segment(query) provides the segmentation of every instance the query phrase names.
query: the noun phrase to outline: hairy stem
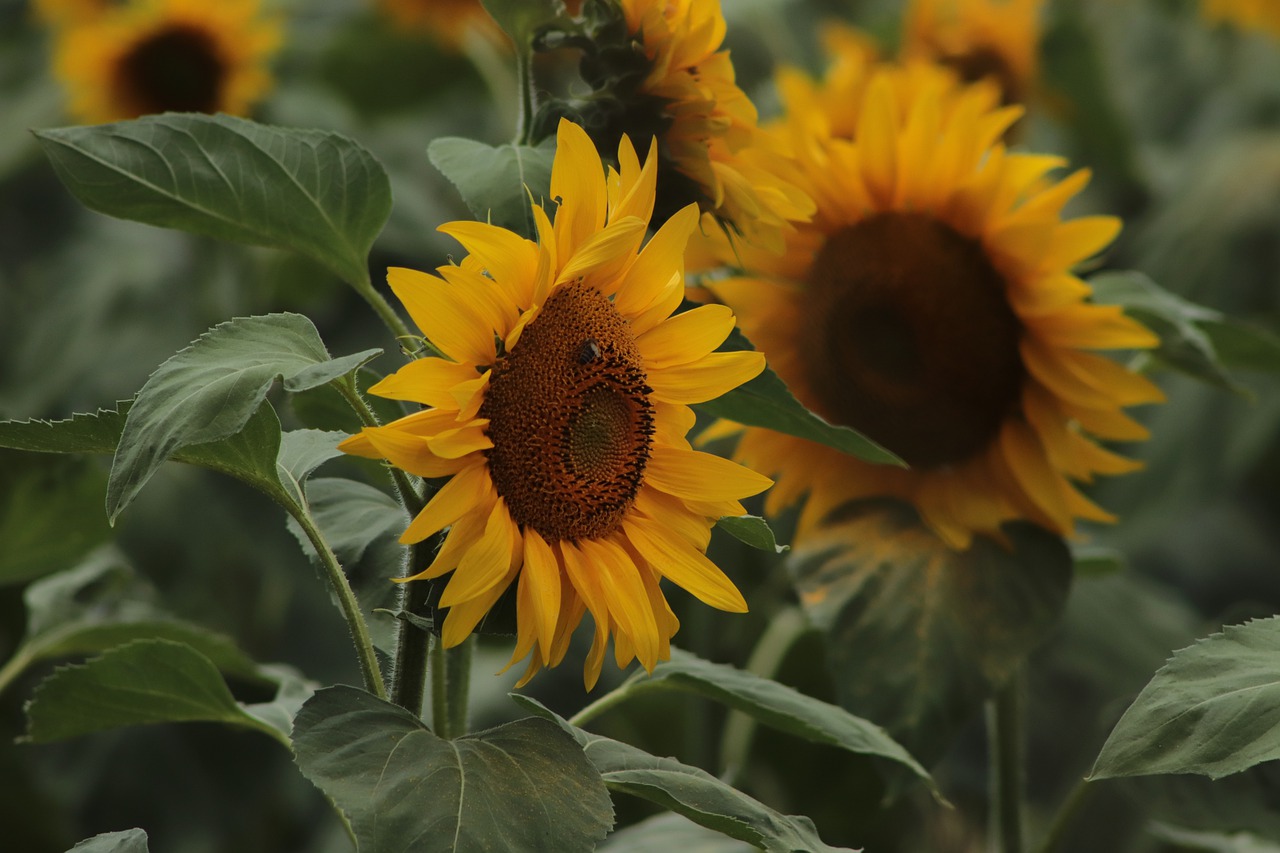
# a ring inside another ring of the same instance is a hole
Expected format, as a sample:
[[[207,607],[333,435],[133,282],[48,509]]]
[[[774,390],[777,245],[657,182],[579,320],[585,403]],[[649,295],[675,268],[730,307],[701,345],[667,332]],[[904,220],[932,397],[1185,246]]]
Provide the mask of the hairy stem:
[[[327,579],[338,600],[339,606],[351,632],[366,690],[382,699],[387,699],[387,693],[367,624],[356,597],[336,556],[305,507],[294,507],[293,516],[305,533],[319,557]]]
[[[371,278],[366,274],[361,280],[349,282],[360,296],[367,302],[397,340],[415,337],[391,305],[374,287]]]

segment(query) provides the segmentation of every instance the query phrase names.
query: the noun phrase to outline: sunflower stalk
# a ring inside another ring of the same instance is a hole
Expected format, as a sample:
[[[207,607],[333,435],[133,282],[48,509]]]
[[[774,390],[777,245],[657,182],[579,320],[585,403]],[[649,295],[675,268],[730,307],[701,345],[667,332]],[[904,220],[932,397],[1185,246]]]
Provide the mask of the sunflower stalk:
[[[757,643],[746,664],[746,671],[771,680],[781,668],[788,653],[808,627],[805,618],[798,607],[789,607],[779,611],[769,620],[767,629]],[[722,779],[732,784],[746,765],[758,725],[754,718],[740,710],[730,710],[724,725],[720,751],[723,770]]]
[[[430,661],[432,692],[432,712],[433,728],[438,737],[452,739],[466,734],[471,662],[475,636],[470,636],[457,647],[446,649],[439,638],[434,638],[431,644]]]
[[[1025,850],[1023,820],[1025,792],[1024,743],[1024,704],[1022,672],[1018,671],[1013,674],[988,703],[987,722],[990,777],[989,787],[990,811],[988,830],[989,837],[988,848],[991,853],[1021,853]]]
[[[1073,788],[1058,811],[1038,848],[1036,853],[1057,853],[1061,850],[1069,828],[1097,787],[1085,779],[1080,779]]]
[[[516,61],[516,88],[519,104],[514,141],[516,145],[533,145],[536,108],[536,96],[533,72],[533,45],[529,38],[517,40]]]

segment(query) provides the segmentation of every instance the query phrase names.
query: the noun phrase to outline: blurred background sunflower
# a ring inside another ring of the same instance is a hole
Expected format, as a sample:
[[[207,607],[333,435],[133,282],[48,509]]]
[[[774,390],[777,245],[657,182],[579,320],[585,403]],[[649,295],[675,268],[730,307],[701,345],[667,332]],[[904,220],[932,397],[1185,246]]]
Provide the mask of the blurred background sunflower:
[[[86,13],[68,9],[46,14],[56,24],[54,69],[66,88],[70,113],[84,123],[101,123],[167,111],[244,114],[269,90],[272,80],[267,64],[283,38],[280,21],[266,15],[258,0],[229,0],[213,4],[184,0],[136,0],[127,3],[99,5]]]

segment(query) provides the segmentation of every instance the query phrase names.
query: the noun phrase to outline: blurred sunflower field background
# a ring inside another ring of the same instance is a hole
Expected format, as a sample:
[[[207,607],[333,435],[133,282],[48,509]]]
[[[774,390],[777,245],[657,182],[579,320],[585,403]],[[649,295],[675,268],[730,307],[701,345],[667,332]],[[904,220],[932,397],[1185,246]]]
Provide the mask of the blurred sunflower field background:
[[[1276,0],[110,0],[0,0],[0,849],[19,852],[498,851],[1269,851],[1280,850],[1280,14]]]

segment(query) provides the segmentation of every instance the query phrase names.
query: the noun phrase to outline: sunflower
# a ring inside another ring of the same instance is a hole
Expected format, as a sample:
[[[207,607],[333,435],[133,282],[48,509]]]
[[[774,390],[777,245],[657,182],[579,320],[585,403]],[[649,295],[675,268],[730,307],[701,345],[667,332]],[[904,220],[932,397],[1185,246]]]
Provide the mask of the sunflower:
[[[809,217],[813,203],[796,188],[786,167],[787,152],[759,129],[755,107],[737,83],[728,51],[721,49],[727,27],[718,0],[596,0],[583,8],[598,23],[590,42],[591,53],[584,61],[588,79],[600,89],[579,111],[601,150],[611,150],[620,136],[658,137],[663,164],[657,201],[660,212],[669,213],[693,201],[712,220],[751,243],[779,251],[789,223]]]
[[[278,22],[263,15],[258,0],[221,0],[215,4],[196,0],[139,0],[109,9],[81,23],[70,25],[58,32],[55,49],[55,69],[69,90],[71,111],[84,122],[105,122],[168,111],[245,114],[272,83],[266,64],[282,39]]]
[[[1210,21],[1229,21],[1242,28],[1256,30],[1280,38],[1280,5],[1273,0],[1202,0],[1201,7],[1203,15]]]
[[[505,40],[501,30],[479,0],[377,0],[377,6],[393,23],[396,27],[407,33],[432,35],[444,46],[453,50],[461,49],[469,32],[475,31],[495,41]]]
[[[744,514],[738,500],[766,489],[771,481],[723,458],[691,449],[685,438],[695,419],[688,405],[713,398],[758,374],[765,364],[760,353],[713,353],[735,324],[725,306],[705,306],[672,316],[683,295],[683,250],[699,219],[692,204],[676,214],[640,249],[654,203],[657,157],[652,148],[643,166],[626,137],[618,148],[619,169],[605,174],[596,149],[581,127],[561,121],[550,194],[561,201],[553,225],[537,204],[538,243],[486,223],[456,222],[440,227],[469,251],[460,264],[438,268],[439,277],[406,269],[391,269],[387,281],[428,340],[444,355],[411,362],[370,389],[375,394],[429,407],[385,426],[366,429],[339,445],[346,453],[382,459],[419,477],[451,477],[405,531],[400,541],[414,544],[451,525],[433,564],[415,577],[431,579],[453,572],[439,602],[449,610],[442,626],[442,643],[450,647],[464,640],[512,582],[517,582],[517,643],[512,662],[531,654],[525,678],[560,661],[585,610],[593,616],[596,634],[585,668],[588,690],[595,684],[611,632],[619,667],[636,657],[647,670],[669,655],[669,641],[679,625],[659,586],[664,577],[716,608],[741,613],[747,606],[734,585],[704,554],[712,525],[720,516]]]
[[[106,11],[121,5],[124,0],[34,0],[32,8],[37,18],[47,24],[59,26],[86,22]]]
[[[990,78],[999,85],[1003,104],[1025,103],[1037,72],[1037,53],[1040,33],[1038,19],[1043,0],[913,0],[906,17],[902,54],[904,60],[923,59],[936,62],[951,68],[967,83]]]
[[[1121,226],[1114,217],[1061,218],[1062,207],[1089,181],[1087,169],[1054,181],[1048,174],[1064,162],[1054,157],[1008,152],[998,140],[1022,108],[995,106],[991,87],[960,86],[946,71],[881,65],[864,69],[859,113],[847,139],[828,132],[840,115],[817,123],[807,111],[826,102],[792,80],[783,92],[809,92],[787,123],[818,210],[779,257],[744,250],[745,273],[707,286],[738,315],[742,327],[802,402],[831,421],[854,427],[904,457],[910,469],[873,465],[803,440],[760,429],[745,430],[735,458],[778,479],[765,504],[772,514],[808,495],[798,524],[801,537],[837,505],[870,496],[893,496],[915,505],[925,523],[953,548],[966,549],[976,533],[999,538],[1002,522],[1024,518],[1065,536],[1073,533],[1075,519],[1114,520],[1075,488],[1098,474],[1119,474],[1140,466],[1099,446],[1093,439],[1138,440],[1148,435],[1121,407],[1163,399],[1153,383],[1091,350],[1152,347],[1158,339],[1115,307],[1089,303],[1090,288],[1070,271],[1110,243]]]

